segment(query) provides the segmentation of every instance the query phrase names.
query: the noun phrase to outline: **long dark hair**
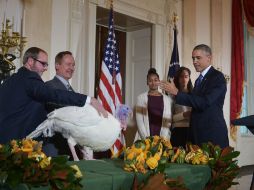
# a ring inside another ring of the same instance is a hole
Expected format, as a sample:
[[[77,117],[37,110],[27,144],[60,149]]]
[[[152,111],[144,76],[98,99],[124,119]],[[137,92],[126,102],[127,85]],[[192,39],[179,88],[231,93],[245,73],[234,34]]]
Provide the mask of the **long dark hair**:
[[[182,74],[183,71],[187,71],[190,77],[191,73],[191,72],[189,68],[185,67],[181,66],[183,67],[180,67],[176,74],[175,78],[174,76],[174,81],[175,85],[179,90],[180,88],[179,79],[181,74]],[[192,85],[191,79],[190,79],[187,85],[187,88],[189,93],[191,92],[193,88],[193,83]]]

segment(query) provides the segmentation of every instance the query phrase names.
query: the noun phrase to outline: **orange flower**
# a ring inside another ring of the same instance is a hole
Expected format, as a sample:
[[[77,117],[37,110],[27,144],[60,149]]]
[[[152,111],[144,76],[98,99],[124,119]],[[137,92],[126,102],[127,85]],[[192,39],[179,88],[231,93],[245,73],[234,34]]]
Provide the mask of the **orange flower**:
[[[136,155],[135,152],[130,152],[127,156],[128,161],[129,160],[132,160],[135,156]]]

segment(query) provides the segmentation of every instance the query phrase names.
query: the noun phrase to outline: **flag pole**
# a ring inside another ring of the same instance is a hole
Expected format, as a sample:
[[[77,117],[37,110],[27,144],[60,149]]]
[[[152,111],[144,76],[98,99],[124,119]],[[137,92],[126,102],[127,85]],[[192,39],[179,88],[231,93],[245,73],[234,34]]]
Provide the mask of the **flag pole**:
[[[112,85],[116,84],[115,83],[116,77],[116,73],[115,66],[116,68],[115,61],[115,57],[114,55],[113,58],[113,70],[112,81]],[[112,11],[112,18],[114,22],[114,18],[113,5],[113,0],[110,0],[110,11]],[[115,53],[116,49],[114,47],[113,52],[114,50],[114,54],[115,56]],[[115,30],[113,25],[113,31]],[[116,32],[112,32],[114,33]]]
[[[176,74],[176,73],[180,67],[179,62],[179,56],[177,40],[177,27],[178,15],[174,12],[172,17],[173,31],[173,46],[169,68],[167,78],[168,81],[172,80]]]
[[[110,8],[114,9],[113,8],[113,0],[110,0]]]

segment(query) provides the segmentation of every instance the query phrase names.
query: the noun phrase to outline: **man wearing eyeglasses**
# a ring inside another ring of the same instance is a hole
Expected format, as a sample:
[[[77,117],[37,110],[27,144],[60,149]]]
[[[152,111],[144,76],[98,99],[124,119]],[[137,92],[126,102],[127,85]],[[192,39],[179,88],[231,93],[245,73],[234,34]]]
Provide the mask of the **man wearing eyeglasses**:
[[[101,114],[105,117],[107,117],[107,113],[99,102],[94,98],[85,95],[72,92],[54,89],[47,87],[41,78],[42,73],[47,70],[48,64],[48,54],[43,50],[36,47],[30,47],[25,53],[23,59],[23,66],[3,83],[0,87],[0,144],[5,143],[13,139],[20,139],[24,138],[34,130],[42,122],[47,118],[47,113],[45,107],[45,102],[53,102],[57,104],[80,106],[84,106],[85,104],[89,103]]]

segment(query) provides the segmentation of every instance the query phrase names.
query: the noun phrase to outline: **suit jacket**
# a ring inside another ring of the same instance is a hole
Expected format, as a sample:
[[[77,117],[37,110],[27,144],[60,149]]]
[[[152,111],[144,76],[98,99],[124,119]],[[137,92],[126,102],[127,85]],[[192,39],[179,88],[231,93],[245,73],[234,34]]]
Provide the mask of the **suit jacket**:
[[[51,88],[56,89],[63,90],[67,91],[68,90],[64,84],[55,76],[53,79],[46,82],[45,81],[45,85]],[[66,105],[57,104],[52,102],[48,102],[46,105],[46,109],[48,113],[54,111],[56,109],[58,109],[63,107]]]
[[[67,91],[51,89],[52,88],[47,87],[38,74],[29,70],[22,66],[18,71],[18,72],[14,74],[3,83],[0,87],[0,143],[5,143],[13,139],[21,139],[26,137],[30,133],[42,122],[46,119],[47,113],[45,109],[45,102],[53,102],[68,105],[82,106],[85,104],[87,95],[84,95]]]
[[[190,124],[191,128],[191,140],[196,144],[200,145],[205,142],[211,141],[212,143],[220,145],[222,148],[229,145],[227,128],[223,113],[223,108],[226,91],[226,82],[223,74],[217,70],[211,67],[207,73],[204,77],[199,87],[194,87],[192,94],[187,94],[182,92],[178,92],[175,103],[192,107],[192,111]]]
[[[64,84],[55,76],[53,79],[46,82],[45,83],[47,86],[55,89],[66,90],[68,90]]]

